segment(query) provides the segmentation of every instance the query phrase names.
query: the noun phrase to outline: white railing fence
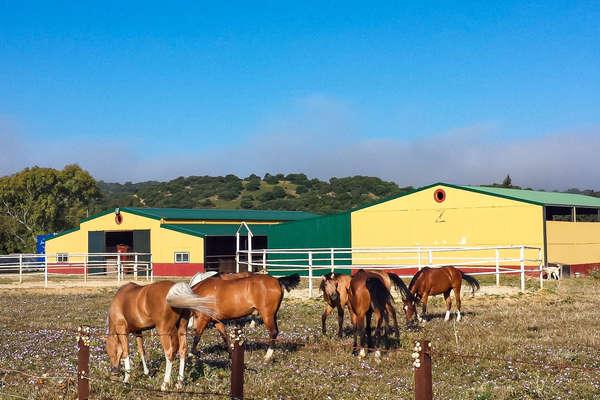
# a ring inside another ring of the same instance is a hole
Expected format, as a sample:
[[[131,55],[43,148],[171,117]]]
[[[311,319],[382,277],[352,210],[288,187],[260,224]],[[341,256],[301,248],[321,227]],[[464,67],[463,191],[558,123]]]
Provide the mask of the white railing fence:
[[[270,249],[238,250],[237,271],[246,268],[250,271],[261,271],[273,274],[295,272],[303,272],[307,275],[310,295],[312,298],[314,273],[323,270],[334,272],[338,270],[358,269],[407,270],[405,274],[399,273],[400,278],[411,278],[415,268],[420,269],[425,266],[434,268],[449,265],[456,266],[472,275],[496,275],[496,286],[500,285],[500,276],[504,274],[520,274],[521,284],[521,292],[525,291],[525,274],[539,273],[540,288],[544,286],[542,273],[543,263],[541,248],[521,245],[517,246],[483,247],[391,247],[369,248],[324,248],[302,249]]]
[[[0,255],[0,277],[12,278],[18,275],[20,284],[26,278],[44,276],[44,286],[48,287],[48,280],[57,277],[64,278],[68,277],[81,278],[85,284],[91,278],[115,279],[117,286],[130,274],[135,281],[140,277],[145,277],[148,281],[153,281],[153,270],[152,253],[83,253],[77,254],[69,253],[47,254],[22,254]]]

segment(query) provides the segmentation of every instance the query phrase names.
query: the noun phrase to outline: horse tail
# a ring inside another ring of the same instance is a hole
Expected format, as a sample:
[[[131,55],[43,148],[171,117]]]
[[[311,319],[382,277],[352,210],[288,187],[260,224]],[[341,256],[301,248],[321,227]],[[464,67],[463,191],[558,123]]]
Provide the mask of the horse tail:
[[[410,291],[403,281],[399,276],[394,273],[388,272],[388,274],[396,289],[400,294],[404,301],[405,300],[412,300],[412,295]]]
[[[480,288],[480,284],[478,280],[471,276],[466,274],[463,272],[459,270],[461,273],[463,281],[464,279],[471,287],[472,291],[472,295],[474,295],[475,291],[479,290]]]
[[[371,306],[382,314],[386,313],[386,308],[387,304],[391,301],[391,295],[389,291],[381,279],[377,278],[367,278],[365,285],[366,285],[368,291],[371,298]]]
[[[166,297],[166,303],[170,306],[174,308],[188,309],[212,317],[215,313],[215,300],[213,296],[202,297],[195,294],[188,283],[180,282],[173,285],[169,290]]]
[[[298,273],[294,273],[294,274],[277,278],[281,287],[286,289],[288,292],[291,290],[296,288],[300,282],[300,277]]]

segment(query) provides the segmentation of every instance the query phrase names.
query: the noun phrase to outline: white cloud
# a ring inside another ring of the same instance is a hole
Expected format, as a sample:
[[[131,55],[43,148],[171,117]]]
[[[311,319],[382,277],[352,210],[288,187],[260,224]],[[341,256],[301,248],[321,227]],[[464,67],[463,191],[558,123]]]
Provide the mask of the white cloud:
[[[167,180],[178,176],[235,174],[242,177],[252,174],[301,172],[322,179],[355,175],[377,176],[383,179],[396,181],[400,185],[422,186],[439,181],[457,184],[485,184],[502,181],[506,174],[511,174],[513,184],[547,190],[577,188],[599,190],[600,170],[595,167],[600,149],[600,127],[581,131],[551,133],[530,138],[502,139],[498,127],[488,124],[473,125],[418,139],[401,133],[394,137],[378,138],[361,119],[352,104],[321,95],[302,98],[289,110],[267,119],[241,142],[232,143],[219,149],[183,148],[148,156],[146,150],[160,148],[160,143],[145,142],[128,145],[126,140],[116,143],[103,141],[99,138],[82,137],[65,141],[51,139],[44,143],[35,142],[23,135],[12,135],[0,123],[0,145],[4,156],[0,160],[0,175],[11,174],[34,164],[59,168],[70,163],[77,163],[98,179],[113,181]]]

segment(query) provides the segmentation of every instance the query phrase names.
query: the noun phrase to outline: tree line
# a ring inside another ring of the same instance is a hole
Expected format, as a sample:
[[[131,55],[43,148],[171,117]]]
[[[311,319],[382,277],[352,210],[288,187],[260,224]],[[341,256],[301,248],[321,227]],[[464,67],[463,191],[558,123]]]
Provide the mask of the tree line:
[[[25,169],[15,174],[0,178],[0,254],[27,252],[35,252],[37,236],[77,227],[80,220],[106,210],[118,207],[242,209],[304,211],[322,215],[342,212],[415,190],[412,186],[399,187],[396,183],[382,180],[376,177],[360,176],[338,178],[334,177],[325,182],[315,178],[310,179],[304,173],[252,175],[242,178],[231,174],[224,176],[198,176],[180,177],[166,182],[154,181],[116,183],[112,182],[97,181],[86,171],[75,165],[67,165],[63,170],[35,167]],[[569,193],[580,193],[600,197],[600,191],[569,189]],[[513,185],[508,175],[501,184],[493,183],[489,186],[521,188]]]

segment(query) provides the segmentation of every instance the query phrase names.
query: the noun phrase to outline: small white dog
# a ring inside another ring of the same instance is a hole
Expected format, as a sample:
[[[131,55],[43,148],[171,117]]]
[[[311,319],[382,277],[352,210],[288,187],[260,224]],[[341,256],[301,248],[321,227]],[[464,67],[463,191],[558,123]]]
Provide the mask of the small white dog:
[[[559,264],[554,265],[556,266],[549,266],[545,268],[544,269],[547,275],[547,279],[554,279],[559,280],[560,278],[561,267],[563,267]]]

